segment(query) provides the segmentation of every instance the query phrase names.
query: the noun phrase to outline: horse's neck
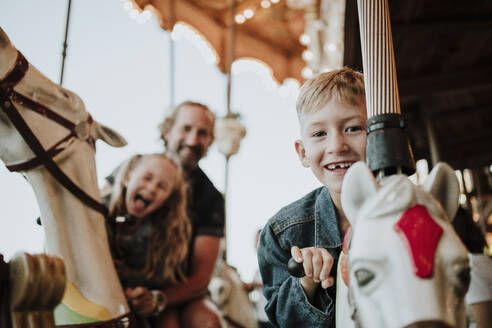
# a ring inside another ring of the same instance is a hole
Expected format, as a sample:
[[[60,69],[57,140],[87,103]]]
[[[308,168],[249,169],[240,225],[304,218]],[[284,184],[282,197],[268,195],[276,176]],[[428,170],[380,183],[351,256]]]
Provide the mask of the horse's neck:
[[[41,218],[45,233],[46,243],[48,253],[60,256],[64,261],[67,273],[67,277],[79,290],[86,299],[107,308],[110,314],[116,317],[128,311],[124,295],[115,270],[109,249],[104,220],[102,215],[84,205],[64,187],[59,184],[45,168],[41,167],[27,173],[26,175],[34,190],[41,212]],[[75,183],[94,198],[99,199],[95,173],[94,160],[88,162],[87,149],[79,149],[66,156],[71,158],[61,161],[60,168],[69,176],[73,178]]]
[[[355,322],[351,318],[351,307],[349,306],[348,289],[343,280],[342,275],[341,269],[342,261],[342,257],[347,256],[342,252],[341,252],[337,267],[337,279],[336,302],[336,327],[351,328],[356,328]]]

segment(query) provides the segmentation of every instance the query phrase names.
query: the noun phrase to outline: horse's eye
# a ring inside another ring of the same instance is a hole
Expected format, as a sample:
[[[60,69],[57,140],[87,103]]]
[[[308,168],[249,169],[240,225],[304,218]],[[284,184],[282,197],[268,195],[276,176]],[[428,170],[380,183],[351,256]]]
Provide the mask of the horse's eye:
[[[355,271],[355,275],[359,286],[362,287],[368,284],[374,279],[375,275],[370,271],[366,269],[359,269]]]
[[[471,268],[468,267],[464,268],[459,272],[457,276],[459,284],[455,287],[455,291],[458,296],[464,296],[468,290],[471,278],[470,273],[470,269]]]

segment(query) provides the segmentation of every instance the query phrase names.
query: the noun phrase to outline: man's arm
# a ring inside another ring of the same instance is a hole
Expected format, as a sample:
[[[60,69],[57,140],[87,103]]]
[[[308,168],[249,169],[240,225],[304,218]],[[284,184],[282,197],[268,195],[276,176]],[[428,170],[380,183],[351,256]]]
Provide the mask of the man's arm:
[[[220,238],[218,237],[205,235],[200,235],[195,238],[193,245],[193,256],[191,261],[190,274],[184,282],[181,282],[163,290],[164,294],[166,295],[169,306],[179,305],[191,300],[205,295],[207,292],[208,285],[212,277],[215,267],[216,260],[219,253]]]

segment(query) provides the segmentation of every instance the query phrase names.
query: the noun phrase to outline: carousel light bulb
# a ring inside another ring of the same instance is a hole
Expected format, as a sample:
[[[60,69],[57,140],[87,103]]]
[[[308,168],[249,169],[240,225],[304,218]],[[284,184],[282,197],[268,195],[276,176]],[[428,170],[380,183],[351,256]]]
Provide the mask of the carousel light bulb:
[[[149,10],[144,10],[137,16],[136,20],[138,24],[143,24],[147,22],[150,18],[152,14]]]
[[[128,11],[133,8],[133,4],[129,1],[126,1],[123,5],[124,10],[127,11]]]
[[[463,205],[466,203],[467,199],[465,194],[460,194],[459,199],[459,203]]]
[[[151,18],[152,14],[152,12],[148,10],[144,10],[141,14],[141,16],[142,16],[147,20]]]
[[[302,56],[303,60],[306,61],[310,61],[312,60],[314,56],[312,51],[308,50],[304,50],[306,51],[303,51]]]
[[[244,23],[246,19],[242,14],[239,14],[235,16],[235,19],[236,23],[240,24]]]
[[[270,7],[271,5],[270,1],[266,0],[262,0],[260,4],[262,8],[266,8],[265,9]]]
[[[134,9],[130,10],[129,14],[130,18],[134,19],[138,19],[137,18],[139,15],[139,13],[137,9]]]
[[[271,2],[275,4],[279,2],[281,0],[270,0]]]
[[[183,34],[183,32],[180,24],[174,26],[172,31],[170,35],[171,39],[174,41],[180,40]]]
[[[466,169],[464,170],[463,171],[463,175],[464,185],[467,192],[470,193],[474,190],[474,186],[473,175],[472,171],[470,169]]]
[[[304,78],[308,78],[312,76],[313,75],[313,71],[308,67],[306,67],[302,69],[301,74]]]
[[[333,43],[328,43],[324,45],[324,50],[327,52],[332,52],[336,51],[337,48],[335,44]]]
[[[254,11],[251,9],[247,9],[245,10],[244,10],[243,14],[245,18],[249,19],[253,17],[254,15]]]
[[[300,43],[304,45],[308,45],[311,41],[311,39],[309,35],[304,33],[299,37],[299,39]]]

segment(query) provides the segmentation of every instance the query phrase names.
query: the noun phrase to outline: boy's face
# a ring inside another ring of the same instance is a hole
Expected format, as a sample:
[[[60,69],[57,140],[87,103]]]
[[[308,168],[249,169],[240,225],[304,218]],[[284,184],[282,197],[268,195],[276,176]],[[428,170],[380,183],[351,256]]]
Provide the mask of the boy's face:
[[[301,134],[302,140],[297,140],[295,144],[296,150],[303,166],[310,167],[317,179],[332,192],[340,193],[344,175],[352,164],[358,161],[365,161],[366,130],[365,126],[366,118],[365,106],[356,106],[335,101],[331,101],[316,111],[302,114],[300,118]]]

